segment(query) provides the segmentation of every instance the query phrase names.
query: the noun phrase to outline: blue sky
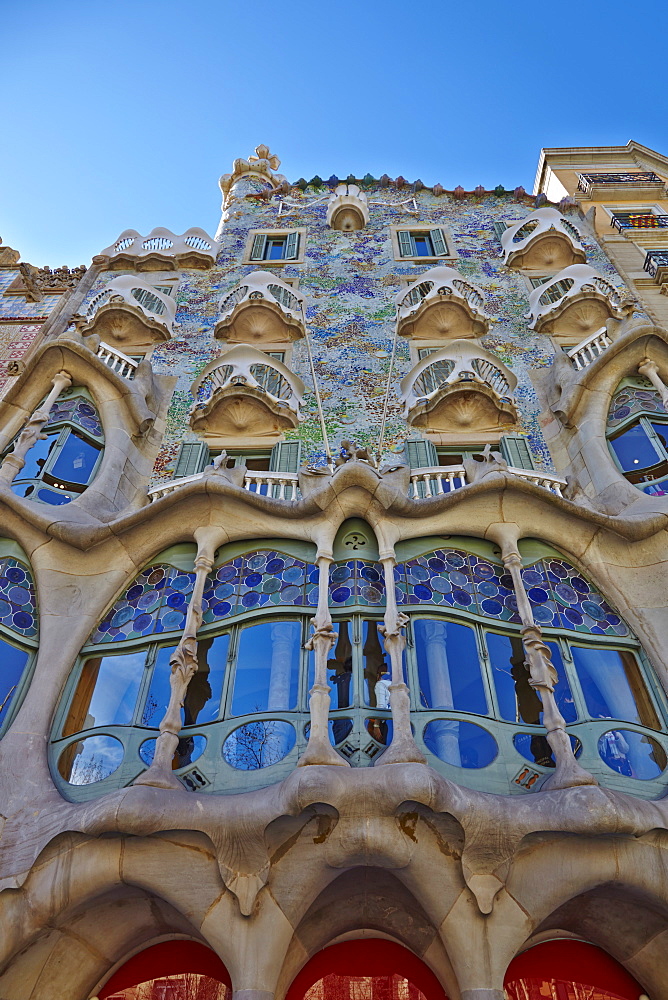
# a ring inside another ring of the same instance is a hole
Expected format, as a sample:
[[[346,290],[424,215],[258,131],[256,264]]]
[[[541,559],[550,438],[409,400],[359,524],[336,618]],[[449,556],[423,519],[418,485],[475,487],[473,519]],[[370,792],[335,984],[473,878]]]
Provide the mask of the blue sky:
[[[0,61],[3,83],[0,236],[36,266],[86,263],[128,227],[145,233],[159,224],[179,233],[193,224],[215,232],[221,208],[217,178],[261,142],[271,145],[289,179],[386,173],[446,186],[531,187],[541,146],[625,144],[630,138],[668,153],[668,120],[664,62],[668,4],[652,5],[650,23],[626,0],[548,5],[527,2],[363,0],[352,6],[296,1],[203,0],[189,4],[172,0],[58,0],[0,0]]]

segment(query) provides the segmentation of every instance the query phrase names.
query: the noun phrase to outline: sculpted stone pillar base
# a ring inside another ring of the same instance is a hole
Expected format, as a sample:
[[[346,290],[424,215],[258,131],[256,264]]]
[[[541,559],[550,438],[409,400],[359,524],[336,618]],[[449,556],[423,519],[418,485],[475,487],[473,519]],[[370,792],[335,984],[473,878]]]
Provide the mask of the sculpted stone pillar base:
[[[574,756],[569,736],[564,729],[556,729],[547,732],[546,736],[555,758],[556,768],[543,784],[541,790],[559,789],[581,785],[597,785],[598,783],[592,774],[583,769]]]
[[[375,766],[385,764],[414,762],[426,765],[426,759],[415,743],[410,726],[410,703],[409,690],[404,682],[390,684],[389,690],[393,724],[393,735],[391,743],[385,751],[374,761]]]
[[[173,733],[164,731],[157,737],[154,758],[150,768],[135,779],[134,784],[138,785],[142,784],[169,789],[184,790],[183,786],[174,775],[172,769],[172,761],[180,738]]]
[[[506,995],[504,989],[483,988],[463,989],[461,993],[462,1000],[505,1000]]]
[[[307,747],[298,762],[297,766],[320,765],[351,766],[332,746],[329,738],[328,725],[328,716],[330,704],[329,686],[315,683],[311,690],[309,702],[311,725]]]

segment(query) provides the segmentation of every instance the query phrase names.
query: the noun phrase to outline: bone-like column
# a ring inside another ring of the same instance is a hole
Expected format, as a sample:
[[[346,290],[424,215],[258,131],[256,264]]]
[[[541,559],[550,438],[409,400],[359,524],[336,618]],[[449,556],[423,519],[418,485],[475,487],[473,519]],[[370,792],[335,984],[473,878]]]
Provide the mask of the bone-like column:
[[[198,539],[198,550],[195,562],[195,581],[189,604],[182,636],[170,659],[170,698],[165,714],[160,723],[153,761],[147,771],[141,774],[133,783],[151,785],[164,788],[183,789],[182,785],[173,774],[172,762],[179,740],[179,734],[182,728],[181,713],[188,686],[198,667],[197,650],[197,633],[202,621],[202,597],[207,577],[213,566],[214,549],[207,534],[203,532]]]
[[[389,690],[393,727],[392,741],[375,763],[382,764],[411,762],[426,763],[426,759],[415,743],[410,726],[410,701],[409,690],[403,679],[402,656],[406,642],[403,630],[408,622],[408,617],[397,610],[394,574],[396,561],[393,555],[380,555],[384,573],[386,597],[386,608],[384,623],[380,630],[384,637],[385,647],[390,657],[391,669],[391,682]]]
[[[12,450],[5,458],[0,466],[0,478],[8,483],[12,482],[25,465],[26,454],[38,440],[44,439],[43,428],[48,420],[51,409],[63,390],[70,387],[72,383],[71,376],[65,371],[59,371],[51,381],[52,388],[44,401],[33,413],[20,433]]]
[[[649,379],[649,380],[659,393],[664,407],[668,413],[668,388],[660,377],[657,364],[649,358],[645,358],[638,368],[639,374]]]
[[[549,647],[543,642],[541,629],[535,624],[530,604],[521,575],[522,561],[516,545],[506,541],[502,550],[503,563],[506,570],[511,575],[522,626],[521,632],[526,658],[525,662],[530,676],[529,683],[539,693],[543,708],[543,724],[547,732],[547,739],[555,757],[556,769],[543,785],[543,789],[598,784],[595,778],[580,766],[574,755],[565,720],[557,706],[554,691],[558,678],[556,669],[552,663]]]
[[[318,595],[318,604],[316,614],[311,621],[312,634],[304,646],[308,650],[313,651],[315,658],[314,683],[309,694],[310,727],[308,743],[305,751],[298,761],[298,766],[330,764],[340,766],[350,766],[348,762],[333,748],[329,739],[328,726],[330,706],[330,688],[327,682],[327,663],[329,654],[337,639],[337,635],[334,630],[329,605],[329,568],[333,560],[329,554],[318,555],[317,562],[319,572]]]

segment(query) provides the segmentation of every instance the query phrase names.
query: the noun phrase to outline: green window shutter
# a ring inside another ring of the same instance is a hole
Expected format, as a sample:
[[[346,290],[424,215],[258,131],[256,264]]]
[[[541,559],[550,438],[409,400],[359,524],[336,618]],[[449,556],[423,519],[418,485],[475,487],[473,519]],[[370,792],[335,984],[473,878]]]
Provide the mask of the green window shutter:
[[[502,454],[509,466],[530,470],[534,470],[534,465],[527,439],[524,435],[502,435],[500,442]]]
[[[400,255],[404,257],[409,256],[414,256],[414,252],[413,243],[409,231],[397,231],[397,235]]]
[[[250,257],[251,260],[263,260],[267,236],[262,234],[256,234],[253,239],[253,242]]]
[[[430,233],[434,254],[438,256],[442,256],[447,254],[447,247],[443,232],[441,229],[435,229],[430,231]]]
[[[288,442],[280,442],[273,446],[270,459],[270,471],[285,473],[294,473],[298,472],[301,462],[301,441],[290,441]]]
[[[181,446],[176,460],[174,476],[176,479],[194,475],[202,471],[209,461],[209,448],[204,442],[184,442]]]
[[[284,259],[291,260],[298,258],[299,248],[299,239],[300,235],[297,231],[288,233],[285,248]]]
[[[431,441],[415,439],[405,441],[405,453],[411,469],[428,468],[434,467],[438,465],[438,457],[436,448]]]
[[[493,228],[495,233],[499,241],[501,241],[501,237],[504,231],[508,228],[507,223],[503,222],[493,222]]]

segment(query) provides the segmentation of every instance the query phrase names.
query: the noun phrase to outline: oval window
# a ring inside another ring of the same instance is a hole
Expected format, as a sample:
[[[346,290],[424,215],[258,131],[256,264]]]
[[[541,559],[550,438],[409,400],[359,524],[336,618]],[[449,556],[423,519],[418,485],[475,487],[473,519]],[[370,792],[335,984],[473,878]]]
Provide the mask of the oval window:
[[[176,770],[188,766],[198,759],[204,751],[207,741],[203,735],[196,734],[191,736],[182,737],[179,741],[172,762],[172,768]],[[139,749],[139,754],[143,762],[148,766],[153,762],[155,752],[156,738],[144,740]]]
[[[498,755],[498,746],[492,734],[478,725],[465,721],[454,719],[438,719],[430,721],[425,727],[423,737],[426,746],[436,756],[445,762],[454,766],[466,768],[481,768],[490,764]]]
[[[254,770],[268,767],[284,759],[294,746],[296,739],[296,734],[293,726],[285,721],[277,720],[258,720],[238,727],[228,736],[223,745],[222,751],[224,759],[234,768],[242,770]]]
[[[58,761],[58,769],[64,780],[73,785],[85,785],[102,781],[116,771],[123,761],[124,749],[123,744],[116,738],[106,735],[95,735],[70,744],[61,754]]]
[[[516,750],[527,760],[533,764],[545,767],[554,768],[556,764],[552,750],[545,734],[527,733],[516,733],[513,737],[513,743]],[[582,754],[582,745],[579,739],[570,734],[570,739],[574,754],[576,758]]]
[[[658,742],[648,735],[636,731],[618,729],[608,731],[599,738],[598,751],[601,758],[609,767],[620,774],[641,780],[650,780],[659,776],[665,769],[668,761],[665,750]]]

